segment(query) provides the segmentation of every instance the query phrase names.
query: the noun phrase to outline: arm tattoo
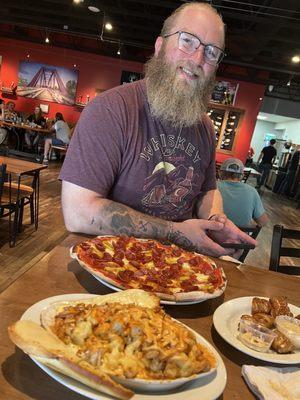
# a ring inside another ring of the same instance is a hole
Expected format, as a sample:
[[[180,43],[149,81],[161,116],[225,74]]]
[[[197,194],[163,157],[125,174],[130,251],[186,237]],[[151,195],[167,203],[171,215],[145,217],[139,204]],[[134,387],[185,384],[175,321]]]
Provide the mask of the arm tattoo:
[[[105,200],[105,203],[101,207],[97,215],[93,216],[90,224],[97,227],[99,234],[106,234],[134,236],[148,238],[153,238],[162,240],[167,239],[170,230],[171,222],[158,218],[150,216],[134,210],[127,206],[110,200]]]
[[[187,250],[191,251],[195,251],[197,250],[196,246],[192,243],[192,241],[187,238],[187,237],[183,235],[183,233],[177,230],[178,231],[174,231],[171,225],[171,228],[168,235],[168,240],[173,243]]]

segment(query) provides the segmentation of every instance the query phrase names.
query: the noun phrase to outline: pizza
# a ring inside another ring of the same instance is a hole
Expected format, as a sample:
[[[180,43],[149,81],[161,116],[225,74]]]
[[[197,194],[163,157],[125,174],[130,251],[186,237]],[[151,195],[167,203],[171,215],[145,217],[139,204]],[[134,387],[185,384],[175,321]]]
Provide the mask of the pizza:
[[[163,300],[169,300],[177,302],[184,301],[199,301],[217,297],[224,292],[226,285],[226,279],[223,269],[217,266],[214,261],[202,255],[184,250],[173,244],[167,245],[151,239],[138,239],[133,237],[119,236],[101,236],[81,242],[71,249],[71,256],[77,259],[82,267],[100,279],[121,289],[141,289],[154,293]]]

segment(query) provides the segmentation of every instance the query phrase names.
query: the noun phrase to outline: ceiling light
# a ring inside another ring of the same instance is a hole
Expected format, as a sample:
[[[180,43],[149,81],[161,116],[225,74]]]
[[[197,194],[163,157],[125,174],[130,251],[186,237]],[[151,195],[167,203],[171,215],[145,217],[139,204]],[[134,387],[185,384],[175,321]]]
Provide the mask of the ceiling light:
[[[262,101],[262,97],[260,97],[259,100]]]
[[[76,68],[78,66],[75,64],[73,64],[73,67]]]
[[[84,2],[84,0],[74,0],[72,1],[76,4],[79,4]]]
[[[121,43],[119,43],[119,46],[117,51],[117,55],[121,55]]]
[[[46,36],[45,41],[45,43],[50,43],[50,40],[48,36]]]
[[[113,29],[113,27],[111,23],[106,23],[105,26],[106,30],[110,30],[109,31]]]
[[[27,58],[30,58],[30,54],[27,54]]]
[[[289,86],[291,85],[291,80],[289,80],[286,85]]]
[[[294,56],[293,56],[291,60],[292,60],[293,63],[299,63],[300,61],[300,56],[296,55]]]
[[[100,12],[100,9],[98,7],[92,6],[88,6],[88,8],[91,12],[98,13]]]

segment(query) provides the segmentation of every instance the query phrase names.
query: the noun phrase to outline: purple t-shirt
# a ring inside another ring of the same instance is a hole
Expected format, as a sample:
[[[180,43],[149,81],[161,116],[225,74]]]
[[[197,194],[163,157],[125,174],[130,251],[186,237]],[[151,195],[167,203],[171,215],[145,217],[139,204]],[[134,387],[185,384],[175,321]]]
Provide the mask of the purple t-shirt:
[[[102,94],[86,106],[78,122],[62,167],[60,179],[70,182],[98,193],[104,197],[129,206],[136,210],[168,220],[181,221],[192,217],[195,203],[200,193],[216,188],[215,171],[215,138],[210,120],[206,115],[198,126],[191,128],[175,129],[167,122],[156,119],[150,114],[145,81],[141,80],[133,83],[117,87]]]

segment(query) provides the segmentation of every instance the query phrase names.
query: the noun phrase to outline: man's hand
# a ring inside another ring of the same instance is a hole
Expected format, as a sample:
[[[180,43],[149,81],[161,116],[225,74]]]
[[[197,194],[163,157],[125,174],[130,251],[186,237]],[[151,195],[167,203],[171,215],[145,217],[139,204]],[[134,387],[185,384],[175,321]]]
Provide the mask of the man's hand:
[[[223,228],[219,230],[212,230],[208,233],[209,237],[217,243],[245,243],[252,244],[257,246],[257,241],[252,238],[246,233],[242,231],[230,220],[223,214],[216,214],[210,218],[210,222],[211,221],[219,222],[223,224]],[[238,257],[242,252],[241,250],[233,251],[233,249],[228,249],[231,250],[230,254],[234,257]]]
[[[171,231],[168,238],[170,241],[189,250],[196,251],[208,255],[219,257],[219,256],[232,254],[232,249],[225,249],[222,247],[208,236],[208,232],[220,233],[224,228],[224,223],[216,220],[191,219],[177,223],[173,223]]]

